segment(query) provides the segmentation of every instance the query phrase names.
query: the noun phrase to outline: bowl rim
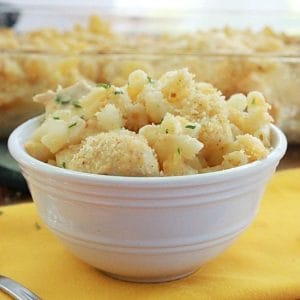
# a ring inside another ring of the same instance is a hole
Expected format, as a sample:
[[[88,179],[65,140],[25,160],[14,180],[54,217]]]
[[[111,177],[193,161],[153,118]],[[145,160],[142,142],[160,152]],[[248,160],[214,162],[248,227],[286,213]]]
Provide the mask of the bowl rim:
[[[28,154],[23,146],[25,142],[44,118],[44,114],[28,120],[17,127],[10,135],[8,141],[9,152],[20,165],[39,172],[60,178],[72,177],[72,181],[84,182],[88,182],[92,184],[103,183],[110,184],[133,185],[142,185],[140,186],[155,184],[168,185],[166,184],[183,183],[189,185],[194,185],[204,181],[206,183],[223,181],[257,172],[270,166],[278,163],[285,153],[287,148],[287,140],[283,132],[276,126],[271,123],[271,133],[274,143],[271,151],[266,158],[233,168],[205,173],[189,175],[148,177],[121,176],[94,174],[60,168],[38,160]]]

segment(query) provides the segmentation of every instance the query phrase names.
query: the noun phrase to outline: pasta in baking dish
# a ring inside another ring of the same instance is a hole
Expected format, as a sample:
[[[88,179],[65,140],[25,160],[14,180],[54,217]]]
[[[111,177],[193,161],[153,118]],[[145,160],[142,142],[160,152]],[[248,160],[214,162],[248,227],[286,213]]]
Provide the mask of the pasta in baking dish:
[[[293,36],[273,31],[269,26],[259,31],[236,29],[228,27],[200,30],[180,34],[162,32],[154,35],[150,33],[134,34],[116,31],[116,19],[110,25],[102,17],[91,16],[86,24],[76,24],[65,31],[58,28],[37,28],[33,31],[19,32],[9,29],[0,29],[0,76],[1,80],[0,93],[0,138],[7,137],[14,127],[33,116],[43,112],[41,104],[32,102],[32,96],[47,90],[56,88],[59,83],[63,87],[69,86],[80,80],[91,82],[108,82],[120,87],[125,84],[130,73],[137,69],[141,69],[154,78],[159,78],[167,71],[186,67],[195,75],[197,80],[213,83],[227,98],[236,93],[248,94],[252,89],[262,92],[266,99],[272,106],[271,114],[275,122],[286,134],[290,142],[300,142],[300,117],[299,90],[300,66],[298,57],[300,52],[299,36]]]

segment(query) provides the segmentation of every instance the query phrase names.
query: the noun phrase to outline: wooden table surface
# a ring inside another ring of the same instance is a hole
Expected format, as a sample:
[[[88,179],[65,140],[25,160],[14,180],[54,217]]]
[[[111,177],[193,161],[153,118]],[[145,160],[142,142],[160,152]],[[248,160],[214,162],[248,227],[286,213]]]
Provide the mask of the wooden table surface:
[[[286,169],[291,168],[295,168],[300,167],[300,145],[289,145],[287,152],[285,156],[281,161],[278,167],[278,170]],[[19,203],[32,201],[29,194],[23,194],[19,192],[16,192],[0,186],[0,206],[4,205],[14,204]]]

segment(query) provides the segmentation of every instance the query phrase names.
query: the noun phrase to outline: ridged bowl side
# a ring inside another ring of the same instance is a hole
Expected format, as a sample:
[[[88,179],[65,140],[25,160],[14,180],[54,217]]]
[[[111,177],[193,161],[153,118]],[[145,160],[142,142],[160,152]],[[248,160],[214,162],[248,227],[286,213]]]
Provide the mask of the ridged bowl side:
[[[122,279],[147,282],[171,280],[193,272],[203,264],[222,252],[246,229],[255,216],[267,182],[275,170],[286,149],[286,139],[279,129],[272,125],[272,137],[273,149],[266,159],[233,169],[212,173],[186,176],[151,178],[139,178],[88,174],[61,169],[38,161],[28,155],[24,149],[24,143],[40,122],[40,117],[27,122],[14,131],[9,140],[9,147],[12,154],[19,163],[29,186],[40,216],[54,234],[76,255],[86,262],[106,272]]]

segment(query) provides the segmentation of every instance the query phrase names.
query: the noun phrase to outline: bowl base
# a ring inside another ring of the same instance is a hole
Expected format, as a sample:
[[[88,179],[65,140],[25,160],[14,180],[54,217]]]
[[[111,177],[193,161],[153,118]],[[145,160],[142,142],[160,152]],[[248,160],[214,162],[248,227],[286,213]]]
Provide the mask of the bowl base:
[[[190,275],[194,273],[199,269],[197,267],[197,269],[181,274],[174,275],[163,277],[141,277],[143,278],[135,277],[129,277],[116,274],[107,272],[100,270],[100,271],[106,275],[115,279],[128,282],[143,283],[160,283],[172,281],[181,279]]]

